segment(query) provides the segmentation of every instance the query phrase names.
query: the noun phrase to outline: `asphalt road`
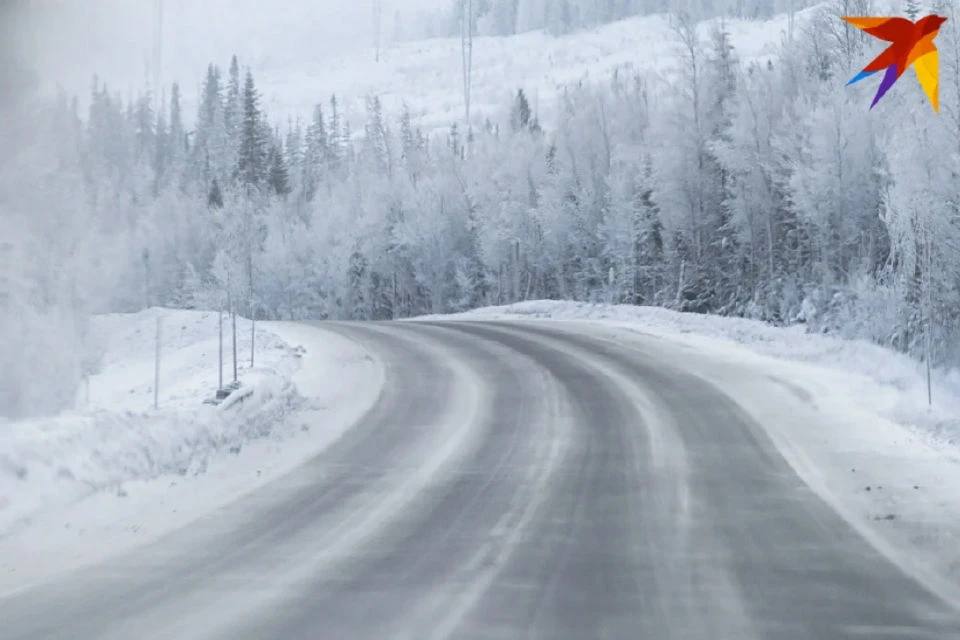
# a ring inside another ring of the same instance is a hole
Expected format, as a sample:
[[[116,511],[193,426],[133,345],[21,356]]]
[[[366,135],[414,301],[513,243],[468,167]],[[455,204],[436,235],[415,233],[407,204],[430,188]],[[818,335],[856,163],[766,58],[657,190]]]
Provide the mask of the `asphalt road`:
[[[638,347],[629,348],[547,323],[412,323],[324,324],[377,352],[387,366],[387,381],[376,407],[329,449],[289,475],[147,547],[0,601],[0,638],[127,639],[174,638],[271,639],[462,638],[507,639],[767,639],[960,638],[957,613],[871,547],[796,476],[761,428],[712,385]]]

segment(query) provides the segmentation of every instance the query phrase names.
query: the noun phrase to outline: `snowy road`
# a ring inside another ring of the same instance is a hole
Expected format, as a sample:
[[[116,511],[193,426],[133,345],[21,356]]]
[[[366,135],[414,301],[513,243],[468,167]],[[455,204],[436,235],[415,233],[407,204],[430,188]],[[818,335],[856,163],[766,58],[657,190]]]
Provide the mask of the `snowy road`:
[[[380,402],[355,427],[313,461],[214,514],[135,552],[0,600],[0,638],[332,638],[670,638],[960,638],[958,614],[877,551],[801,481],[757,424],[714,387],[635,342],[631,348],[565,329],[563,323],[415,322],[326,325],[378,353],[388,370]]]

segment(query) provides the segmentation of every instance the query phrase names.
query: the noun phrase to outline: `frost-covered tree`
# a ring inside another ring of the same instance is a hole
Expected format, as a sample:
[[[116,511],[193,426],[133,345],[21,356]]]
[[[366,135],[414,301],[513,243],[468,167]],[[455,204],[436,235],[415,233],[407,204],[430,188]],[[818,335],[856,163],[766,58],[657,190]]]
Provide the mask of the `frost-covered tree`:
[[[67,322],[79,337],[92,310],[136,310],[145,303],[214,308],[225,299],[270,318],[393,318],[543,297],[660,305],[677,309],[745,316],[871,339],[946,364],[960,355],[960,149],[960,50],[953,18],[941,28],[941,114],[935,115],[918,85],[897,85],[872,112],[866,109],[876,85],[836,88],[855,74],[872,43],[837,17],[873,9],[864,0],[834,0],[789,22],[781,47],[765,59],[741,60],[723,20],[700,26],[700,13],[761,14],[784,4],[728,1],[705,3],[475,1],[479,29],[522,30],[537,22],[574,29],[637,12],[672,10],[677,55],[657,79],[624,68],[567,85],[543,111],[550,118],[542,123],[524,91],[508,97],[470,132],[459,117],[437,127],[406,106],[395,111],[372,95],[359,117],[334,95],[280,132],[262,111],[251,73],[242,78],[233,59],[224,84],[216,64],[208,65],[194,123],[184,123],[179,87],[172,86],[167,107],[151,115],[140,93],[125,101],[95,77],[87,113],[66,98],[42,108],[19,106],[31,125],[0,119],[3,132],[30,151],[30,162],[0,167],[0,213],[15,231],[0,255],[27,255],[0,285],[0,301],[34,324]],[[19,383],[4,401],[12,415],[65,404],[67,391],[50,404]],[[66,259],[52,264],[32,259],[41,240]],[[23,344],[44,351],[51,346],[31,332]],[[36,372],[17,369],[14,374],[33,381]],[[879,122],[904,123],[893,130]]]
[[[252,192],[263,189],[268,173],[267,155],[268,151],[268,142],[265,138],[259,102],[259,95],[255,86],[252,72],[248,69],[245,76],[242,94],[242,109],[238,132],[239,140],[235,177],[244,190]]]

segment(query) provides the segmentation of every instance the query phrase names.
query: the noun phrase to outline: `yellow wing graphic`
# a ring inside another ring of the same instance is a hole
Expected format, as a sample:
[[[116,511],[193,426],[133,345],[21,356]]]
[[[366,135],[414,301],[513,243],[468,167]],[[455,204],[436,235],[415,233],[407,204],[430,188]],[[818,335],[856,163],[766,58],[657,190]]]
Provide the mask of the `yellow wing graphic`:
[[[933,49],[917,58],[914,63],[914,68],[921,86],[932,104],[935,111],[939,112],[938,94],[939,78],[939,58],[937,49]]]

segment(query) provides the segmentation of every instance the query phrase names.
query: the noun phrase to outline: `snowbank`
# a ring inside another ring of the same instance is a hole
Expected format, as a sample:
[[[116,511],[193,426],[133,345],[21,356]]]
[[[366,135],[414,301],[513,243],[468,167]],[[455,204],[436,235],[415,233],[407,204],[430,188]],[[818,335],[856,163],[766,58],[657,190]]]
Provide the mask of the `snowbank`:
[[[682,313],[656,308],[545,301],[533,301],[502,307],[493,307],[435,319],[517,319],[528,318],[586,321],[588,328],[613,341],[629,341],[631,332],[658,339],[644,341],[641,348],[710,381],[731,396],[765,428],[798,474],[856,528],[868,541],[907,571],[954,602],[960,602],[960,399],[960,377],[955,371],[934,373],[932,407],[928,407],[925,371],[921,364],[900,353],[865,342],[807,334],[802,326],[776,328],[757,321]],[[618,331],[603,332],[603,327],[616,327]]]
[[[226,450],[238,450],[245,442],[270,434],[274,424],[300,402],[289,379],[298,366],[295,351],[269,331],[257,330],[256,368],[250,369],[250,322],[238,321],[239,372],[244,388],[253,392],[240,403],[217,406],[203,404],[217,389],[218,319],[214,313],[152,309],[140,313],[95,317],[94,328],[105,340],[100,372],[90,377],[88,401],[86,385],[78,393],[78,409],[50,418],[6,423],[0,433],[0,535],[8,534],[45,509],[65,506],[105,489],[122,495],[125,482],[152,478],[165,474],[195,474],[203,471],[211,456]],[[157,318],[161,318],[161,362],[158,407],[153,409],[154,362]],[[232,363],[226,364],[225,379],[232,380]],[[225,355],[230,358],[230,342],[226,342]]]
[[[255,367],[250,367],[250,322],[238,319],[238,375],[247,394],[242,401],[203,404],[217,389],[218,313],[153,309],[139,313],[97,317],[95,323],[106,340],[101,372],[91,378],[89,390],[79,390],[81,409],[48,419],[6,423],[0,431],[0,570],[2,589],[18,588],[59,570],[85,564],[145,542],[196,519],[283,474],[319,452],[359,418],[376,401],[383,378],[382,365],[360,347],[334,333],[310,326],[284,323],[257,323]],[[156,317],[162,317],[161,375],[158,409],[152,408]],[[225,381],[232,380],[231,342],[228,323],[224,335]]]

